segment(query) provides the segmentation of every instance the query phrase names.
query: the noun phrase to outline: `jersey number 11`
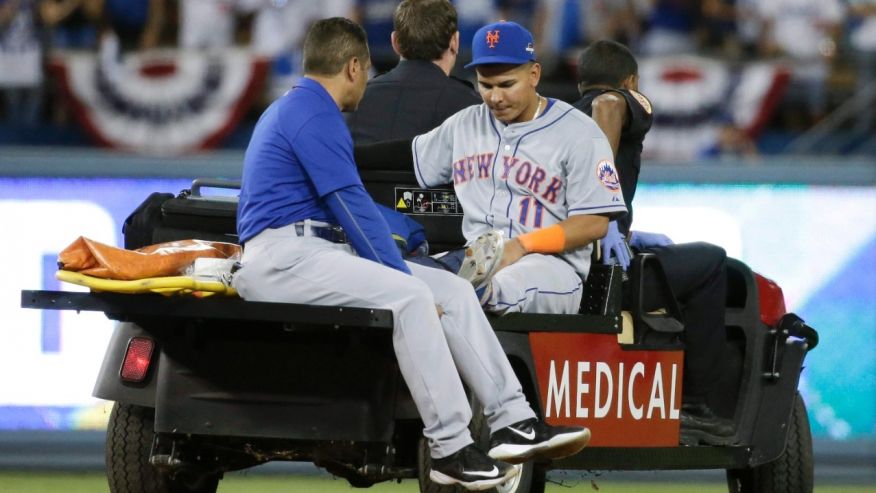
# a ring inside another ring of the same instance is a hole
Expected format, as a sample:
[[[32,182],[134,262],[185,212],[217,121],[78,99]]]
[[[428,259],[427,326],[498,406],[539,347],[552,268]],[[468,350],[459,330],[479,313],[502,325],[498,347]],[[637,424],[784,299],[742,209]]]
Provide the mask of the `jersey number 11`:
[[[520,212],[519,219],[520,224],[536,228],[540,228],[542,226],[543,204],[530,196],[522,199],[519,203]],[[531,215],[530,213],[531,208],[533,213]]]

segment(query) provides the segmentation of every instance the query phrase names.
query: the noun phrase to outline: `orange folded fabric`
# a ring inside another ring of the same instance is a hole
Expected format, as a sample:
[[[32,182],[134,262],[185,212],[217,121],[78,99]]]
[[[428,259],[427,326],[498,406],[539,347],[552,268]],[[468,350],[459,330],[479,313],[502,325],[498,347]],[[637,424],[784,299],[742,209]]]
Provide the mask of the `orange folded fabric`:
[[[84,237],[80,237],[58,254],[58,269],[78,272],[90,276],[108,279],[129,280],[179,275],[198,258],[240,258],[241,250],[239,245],[228,243],[199,240],[183,240],[152,245],[136,250],[128,250],[107,245]]]

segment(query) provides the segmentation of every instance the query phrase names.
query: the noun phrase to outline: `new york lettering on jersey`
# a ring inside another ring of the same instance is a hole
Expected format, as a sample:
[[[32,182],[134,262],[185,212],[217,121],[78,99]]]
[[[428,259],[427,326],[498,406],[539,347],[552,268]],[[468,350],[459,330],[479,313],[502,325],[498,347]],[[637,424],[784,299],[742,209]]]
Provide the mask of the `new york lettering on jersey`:
[[[499,179],[503,181],[513,180],[516,185],[532,196],[539,196],[540,200],[556,204],[559,192],[563,184],[561,177],[554,175],[549,176],[547,167],[507,154],[503,154],[500,161],[501,163]],[[492,180],[492,174],[494,153],[490,152],[466,156],[453,162],[453,186],[463,186],[473,180]]]

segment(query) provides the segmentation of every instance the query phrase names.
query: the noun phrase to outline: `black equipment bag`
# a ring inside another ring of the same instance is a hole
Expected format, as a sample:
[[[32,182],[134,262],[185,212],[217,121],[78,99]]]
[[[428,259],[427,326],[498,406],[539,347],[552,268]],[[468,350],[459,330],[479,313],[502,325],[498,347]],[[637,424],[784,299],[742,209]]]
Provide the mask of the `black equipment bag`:
[[[202,194],[202,188],[215,188],[239,190],[240,182],[236,181],[199,178],[193,181],[191,189],[184,190],[176,197],[166,193],[153,193],[127,219],[124,226],[125,248],[133,249],[152,244],[183,239],[198,239],[238,243],[236,225],[237,197]],[[406,214],[425,227],[426,234],[432,253],[444,251],[463,246],[465,242],[461,231],[462,213],[452,189],[432,190],[420,190],[412,172],[376,172],[362,172],[365,187],[377,203]],[[412,196],[407,208],[399,207],[399,200],[404,200],[408,191]],[[423,202],[418,202],[420,194],[428,198]],[[430,203],[438,196],[442,199],[437,203]],[[417,206],[423,206],[423,210],[417,210]]]
[[[181,191],[176,197],[168,193],[153,193],[127,217],[123,227],[126,249],[136,249],[148,245],[185,239],[197,239],[237,243],[236,223],[237,197],[223,196],[202,196],[202,188],[240,189],[240,181],[197,179],[193,181],[192,188]]]

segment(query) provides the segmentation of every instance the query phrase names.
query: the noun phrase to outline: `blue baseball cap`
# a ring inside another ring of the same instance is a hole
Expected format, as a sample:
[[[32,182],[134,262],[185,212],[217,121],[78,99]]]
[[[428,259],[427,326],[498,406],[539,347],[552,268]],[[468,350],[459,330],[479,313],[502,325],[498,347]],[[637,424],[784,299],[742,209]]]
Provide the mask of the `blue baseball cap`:
[[[490,24],[479,29],[475,34],[472,40],[472,60],[465,68],[488,64],[514,64],[519,65],[536,60],[533,37],[529,31],[517,23],[508,21],[502,21]]]

